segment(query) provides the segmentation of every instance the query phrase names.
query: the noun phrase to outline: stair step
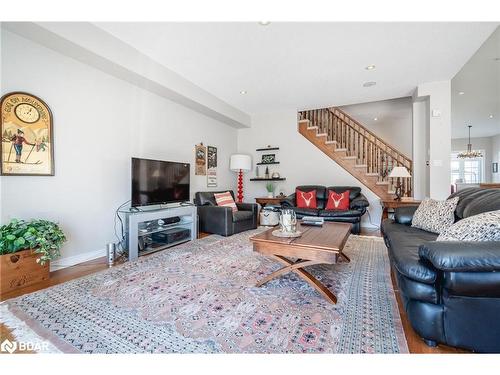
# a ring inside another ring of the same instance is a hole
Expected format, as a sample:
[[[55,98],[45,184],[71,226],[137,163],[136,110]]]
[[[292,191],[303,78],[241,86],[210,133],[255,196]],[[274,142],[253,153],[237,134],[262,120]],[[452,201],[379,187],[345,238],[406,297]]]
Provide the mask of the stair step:
[[[342,152],[347,151],[347,148],[336,148],[335,151]]]
[[[328,140],[324,142],[326,143],[324,144],[328,144],[326,145],[331,144],[336,144],[337,142],[338,141]]]
[[[311,126],[306,128],[308,129],[306,130],[313,130],[318,129],[318,126]]]
[[[358,168],[366,168],[367,166],[367,164],[357,164],[353,167]]]
[[[376,185],[388,185],[391,184],[387,181],[378,181],[377,180]]]
[[[379,176],[379,173],[366,173],[366,176]]]
[[[327,135],[327,133],[319,133],[315,135],[318,137],[326,137]]]
[[[356,160],[357,158],[357,156],[345,156],[343,157],[342,158],[342,159],[347,160]]]

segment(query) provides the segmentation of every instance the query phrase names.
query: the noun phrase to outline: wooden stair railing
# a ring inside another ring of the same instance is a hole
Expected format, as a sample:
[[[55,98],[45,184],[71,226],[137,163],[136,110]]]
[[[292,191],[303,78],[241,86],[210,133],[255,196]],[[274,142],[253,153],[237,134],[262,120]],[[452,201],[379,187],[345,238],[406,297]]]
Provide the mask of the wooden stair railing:
[[[376,185],[387,185],[387,193],[391,194],[395,187],[388,176],[394,166],[404,166],[413,176],[413,164],[411,159],[366,128],[340,109],[333,107],[327,108],[299,111],[298,116],[299,121],[308,121],[308,128],[316,127],[316,136],[325,138],[324,144],[334,144],[334,151],[346,153],[343,159],[350,159],[355,160],[354,168],[366,168],[365,175],[376,178]],[[412,196],[412,186],[410,178],[401,178],[403,195]]]

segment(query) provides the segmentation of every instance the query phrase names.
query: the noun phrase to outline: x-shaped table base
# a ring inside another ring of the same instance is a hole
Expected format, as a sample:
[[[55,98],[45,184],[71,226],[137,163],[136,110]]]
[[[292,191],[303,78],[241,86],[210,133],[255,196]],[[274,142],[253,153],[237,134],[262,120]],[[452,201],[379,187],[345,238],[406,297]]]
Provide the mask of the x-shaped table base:
[[[299,259],[292,261],[285,257],[280,255],[271,255],[269,256],[286,266],[272,273],[257,283],[256,286],[259,287],[279,276],[292,272],[296,274],[304,280],[321,294],[325,298],[331,303],[336,304],[337,300],[336,296],[331,291],[312,275],[304,269],[304,267],[326,263],[323,261],[305,260]],[[346,259],[347,263],[351,261],[345,254],[341,253],[339,255]]]

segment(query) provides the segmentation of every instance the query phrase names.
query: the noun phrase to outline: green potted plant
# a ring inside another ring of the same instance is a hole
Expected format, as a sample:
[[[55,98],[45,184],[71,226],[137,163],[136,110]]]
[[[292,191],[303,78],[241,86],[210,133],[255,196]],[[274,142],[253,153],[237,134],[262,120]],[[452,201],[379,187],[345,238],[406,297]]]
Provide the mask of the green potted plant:
[[[274,197],[275,185],[271,182],[270,182],[266,184],[266,189],[268,193],[268,198],[272,198]]]
[[[46,220],[35,219],[29,221],[13,219],[11,222],[0,227],[0,251],[1,293],[30,285],[49,278],[49,262],[60,255],[60,249],[62,245],[66,240],[65,235],[56,223]]]

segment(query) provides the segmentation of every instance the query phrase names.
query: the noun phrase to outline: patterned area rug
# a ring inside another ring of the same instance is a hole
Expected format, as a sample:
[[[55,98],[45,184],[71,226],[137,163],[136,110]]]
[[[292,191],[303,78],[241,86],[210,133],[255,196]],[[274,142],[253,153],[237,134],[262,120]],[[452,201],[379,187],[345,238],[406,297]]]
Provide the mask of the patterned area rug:
[[[407,347],[390,278],[387,250],[381,238],[351,235],[344,252],[351,258],[351,263],[312,266],[307,269],[338,296],[338,304],[330,304],[306,283],[293,274],[288,274],[259,288],[254,287],[256,281],[282,266],[253,251],[249,239],[258,229],[229,237],[211,236],[145,257],[108,270],[4,302],[1,306],[1,321],[14,330],[15,338],[34,337],[48,341],[53,351],[95,353],[325,353],[408,353]]]

